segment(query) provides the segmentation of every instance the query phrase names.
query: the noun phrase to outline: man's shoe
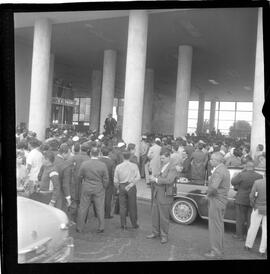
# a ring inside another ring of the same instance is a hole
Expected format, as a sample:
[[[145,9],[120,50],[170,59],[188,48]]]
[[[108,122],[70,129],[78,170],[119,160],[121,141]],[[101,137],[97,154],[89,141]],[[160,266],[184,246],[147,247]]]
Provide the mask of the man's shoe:
[[[212,252],[206,253],[204,255],[205,257],[211,259],[222,259],[222,255],[219,255],[214,252],[214,251],[210,251]]]
[[[244,246],[244,249],[248,251],[251,251],[251,248],[247,246]]]
[[[161,239],[161,243],[164,244],[168,242],[168,241],[167,237],[162,237]]]
[[[105,216],[105,219],[112,219],[114,217],[112,216]]]
[[[104,233],[104,229],[99,229],[98,228],[97,233]]]
[[[134,229],[138,229],[139,227],[138,223],[137,225],[133,226]]]
[[[259,255],[262,257],[266,257],[266,253],[264,252],[265,253],[259,252]]]
[[[153,239],[158,237],[158,235],[157,235],[153,233],[145,237],[148,239]]]
[[[121,226],[122,231],[123,230],[127,230],[127,226]]]

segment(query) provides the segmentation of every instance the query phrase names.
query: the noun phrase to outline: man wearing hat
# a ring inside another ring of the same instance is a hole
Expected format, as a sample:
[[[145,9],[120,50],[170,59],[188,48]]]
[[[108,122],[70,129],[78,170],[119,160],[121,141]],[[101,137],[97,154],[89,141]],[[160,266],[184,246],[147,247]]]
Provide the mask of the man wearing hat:
[[[71,203],[71,194],[70,190],[72,177],[72,169],[73,165],[71,161],[69,160],[70,156],[70,148],[66,143],[62,143],[59,148],[58,153],[55,157],[54,166],[55,166],[57,170],[59,175],[60,193],[59,197],[56,202],[55,207],[61,209],[67,213],[68,213],[68,208],[70,207]]]
[[[117,121],[113,118],[111,112],[105,120],[105,124],[104,127],[105,131],[105,135],[114,135],[116,126],[117,125]]]

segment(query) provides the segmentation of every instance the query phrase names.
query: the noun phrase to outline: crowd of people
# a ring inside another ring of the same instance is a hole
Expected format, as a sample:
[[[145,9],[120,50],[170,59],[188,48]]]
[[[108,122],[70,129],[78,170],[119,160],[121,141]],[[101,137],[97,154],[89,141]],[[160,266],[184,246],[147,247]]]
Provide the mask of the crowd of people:
[[[223,219],[227,201],[227,196],[231,181],[237,191],[236,200],[236,239],[244,240],[246,232],[245,227],[249,227],[245,244],[246,249],[252,248],[260,223],[262,222],[262,238],[259,252],[264,255],[266,251],[266,210],[265,177],[255,172],[255,168],[266,170],[264,146],[259,144],[253,159],[250,154],[250,146],[247,140],[229,138],[215,133],[201,135],[189,134],[185,136],[176,138],[167,135],[157,134],[143,135],[139,149],[133,143],[126,144],[120,137],[114,134],[114,130],[107,126],[103,134],[89,131],[84,133],[78,132],[73,128],[61,129],[56,127],[50,128],[46,131],[46,140],[42,143],[34,132],[18,128],[16,135],[17,161],[17,188],[31,198],[61,209],[67,213],[71,224],[76,224],[76,232],[83,232],[90,206],[92,203],[98,222],[97,234],[104,232],[104,219],[113,218],[113,214],[120,214],[121,229],[127,229],[127,216],[129,216],[133,230],[139,228],[137,212],[136,185],[140,179],[144,178],[152,193],[152,234],[148,235],[148,239],[160,237],[162,243],[168,242],[170,205],[173,203],[175,178],[182,177],[196,184],[204,184],[205,180],[209,180],[207,199],[209,200],[209,226],[211,250],[205,257],[222,257],[224,228]],[[227,166],[239,167],[243,170],[231,180]],[[115,124],[111,116],[109,122]]]

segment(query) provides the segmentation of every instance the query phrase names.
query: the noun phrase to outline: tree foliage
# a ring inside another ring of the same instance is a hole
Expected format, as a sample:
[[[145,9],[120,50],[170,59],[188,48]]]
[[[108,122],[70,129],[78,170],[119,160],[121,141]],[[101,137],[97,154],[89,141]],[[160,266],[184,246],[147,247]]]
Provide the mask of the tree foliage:
[[[239,120],[235,122],[234,123],[230,128],[229,131],[229,135],[234,138],[240,137],[238,138],[244,138],[250,135],[251,131],[251,127],[249,123],[247,121],[243,120]]]

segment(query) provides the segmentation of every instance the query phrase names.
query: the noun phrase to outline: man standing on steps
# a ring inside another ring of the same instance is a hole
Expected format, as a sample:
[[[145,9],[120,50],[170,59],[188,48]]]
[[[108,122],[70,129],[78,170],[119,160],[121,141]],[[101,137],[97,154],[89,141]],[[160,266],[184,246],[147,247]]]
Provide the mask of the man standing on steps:
[[[111,112],[105,120],[105,126],[104,124],[105,134],[106,136],[111,135],[109,136],[114,135],[116,126],[117,125],[117,121],[113,118]]]

